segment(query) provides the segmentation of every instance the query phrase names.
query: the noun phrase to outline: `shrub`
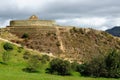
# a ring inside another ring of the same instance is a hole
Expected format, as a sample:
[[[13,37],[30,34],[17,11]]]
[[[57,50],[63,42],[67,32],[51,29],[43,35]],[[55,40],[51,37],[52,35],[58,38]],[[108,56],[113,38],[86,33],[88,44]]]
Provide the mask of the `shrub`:
[[[119,52],[115,50],[113,50],[113,52],[112,50],[106,58],[105,57],[106,67],[108,71],[108,78],[109,76],[114,78],[117,77],[118,78],[119,77],[120,79],[120,52]]]
[[[18,52],[21,53],[23,49],[23,47],[18,47]]]
[[[9,43],[5,43],[3,46],[3,48],[7,51],[9,51],[13,50],[13,45]]]
[[[8,62],[10,58],[10,54],[8,52],[4,52],[2,55],[2,57],[3,63],[7,64],[7,62]]]
[[[106,72],[103,72],[103,71],[106,71],[105,67],[106,68],[103,59],[102,58],[96,58],[90,62],[92,62],[86,63],[78,66],[78,70],[81,74],[85,76],[99,77],[102,76]],[[104,68],[105,70],[103,70]]]
[[[23,54],[23,58],[27,60],[28,59],[32,56],[31,55],[29,51],[27,51]]]
[[[71,68],[73,71],[77,71],[77,68],[79,64],[75,61],[72,63],[71,64]]]
[[[24,33],[22,36],[22,38],[26,38],[24,39],[29,38],[29,35],[26,33]]]
[[[75,32],[77,32],[76,26],[75,28],[74,26],[72,30]]]
[[[27,67],[23,69],[23,71],[30,72],[39,72],[40,63],[38,55],[31,55],[30,59],[28,60]]]
[[[61,46],[59,41],[57,42],[56,43],[56,44],[58,47]]]
[[[43,55],[41,61],[44,65],[47,61],[50,61],[50,57],[47,55]]]
[[[53,74],[64,75],[70,75],[70,69],[71,71],[70,62],[69,61],[65,61],[57,58],[55,59],[53,59],[50,63],[50,67],[51,68],[47,69],[49,73]]]

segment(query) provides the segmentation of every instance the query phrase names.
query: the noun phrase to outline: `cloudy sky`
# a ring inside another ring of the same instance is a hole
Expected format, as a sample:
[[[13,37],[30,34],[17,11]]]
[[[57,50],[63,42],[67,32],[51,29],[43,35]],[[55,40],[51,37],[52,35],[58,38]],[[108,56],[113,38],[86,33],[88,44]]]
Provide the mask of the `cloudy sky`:
[[[66,25],[68,25],[87,28],[92,28],[100,30],[105,30],[113,27],[114,26],[120,26],[120,0],[0,0],[0,26],[5,27],[3,26],[9,25],[9,21],[13,19],[17,20],[18,19],[28,19],[28,17],[34,14],[38,16],[39,16],[40,19],[55,20],[59,24],[68,26]]]

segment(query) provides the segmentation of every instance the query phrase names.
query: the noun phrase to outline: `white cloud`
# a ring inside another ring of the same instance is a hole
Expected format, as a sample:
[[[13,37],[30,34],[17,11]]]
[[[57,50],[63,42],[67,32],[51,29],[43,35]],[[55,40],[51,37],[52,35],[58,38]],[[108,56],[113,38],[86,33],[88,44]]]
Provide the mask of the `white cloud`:
[[[37,9],[42,10],[45,4],[45,0],[13,0],[14,2],[14,6],[15,4],[18,8],[18,9],[22,10],[27,9],[33,11],[37,11],[39,10]]]
[[[105,18],[98,18],[94,17],[96,18],[79,18],[71,19],[67,19],[61,20],[63,19],[59,20],[57,20],[55,21],[59,24],[66,25],[76,26],[80,27],[84,27],[88,28],[92,27],[96,29],[101,26],[102,27],[107,21],[107,19]],[[104,27],[104,29],[105,29],[105,28]],[[102,30],[103,30],[103,29],[102,28]]]
[[[110,23],[112,23],[112,25],[120,26],[120,18],[118,18],[110,20]]]
[[[11,19],[8,19],[2,22],[0,22],[0,26],[1,28],[5,28],[7,25],[8,27]]]
[[[106,30],[109,28],[107,26],[103,26],[101,27],[97,27],[96,29],[105,31]]]
[[[57,20],[57,23],[59,23],[63,25],[67,25],[83,27],[90,27],[92,28],[104,30],[110,28],[114,26],[119,26],[120,24],[120,1],[118,0],[103,0],[105,1],[97,0],[1,0],[0,3],[0,25],[3,26],[7,25],[10,18],[13,19],[24,19],[30,16],[31,15],[36,14],[42,19],[52,19]]]
[[[74,20],[74,22],[81,24],[91,25],[98,26],[102,26],[106,21],[106,19],[104,18],[77,18],[72,20]]]

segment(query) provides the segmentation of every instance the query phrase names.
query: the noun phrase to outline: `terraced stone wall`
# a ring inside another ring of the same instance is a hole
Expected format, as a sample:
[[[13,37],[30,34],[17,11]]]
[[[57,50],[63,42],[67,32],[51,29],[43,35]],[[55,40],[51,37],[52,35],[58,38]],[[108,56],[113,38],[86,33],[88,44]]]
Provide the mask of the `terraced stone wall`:
[[[16,20],[14,21],[10,21],[10,26],[17,26],[15,27],[22,26],[54,26],[55,25],[55,21],[49,20]]]

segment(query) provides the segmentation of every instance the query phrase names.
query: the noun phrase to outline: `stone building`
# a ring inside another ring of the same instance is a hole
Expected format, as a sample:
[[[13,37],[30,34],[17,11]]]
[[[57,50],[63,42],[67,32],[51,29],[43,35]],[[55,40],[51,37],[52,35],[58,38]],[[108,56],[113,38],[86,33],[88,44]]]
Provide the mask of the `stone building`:
[[[14,20],[10,21],[10,25],[9,26],[8,25],[6,29],[11,33],[15,35],[20,38],[22,38],[22,37],[24,34],[28,34],[29,36],[29,37],[26,42],[23,38],[23,40],[24,41],[16,41],[16,42],[21,44],[29,48],[37,50],[42,52],[53,53],[53,54],[56,53],[61,53],[65,51],[64,48],[62,41],[61,34],[67,31],[70,31],[66,29],[70,29],[56,24],[56,22],[52,20],[41,20],[36,16],[34,15],[32,16],[27,20]]]
[[[15,27],[24,26],[55,26],[56,25],[55,21],[51,20],[39,20],[39,18],[37,16],[33,15],[27,20],[14,20],[10,21],[10,26],[7,27],[12,27],[15,26],[13,27],[17,26]]]

